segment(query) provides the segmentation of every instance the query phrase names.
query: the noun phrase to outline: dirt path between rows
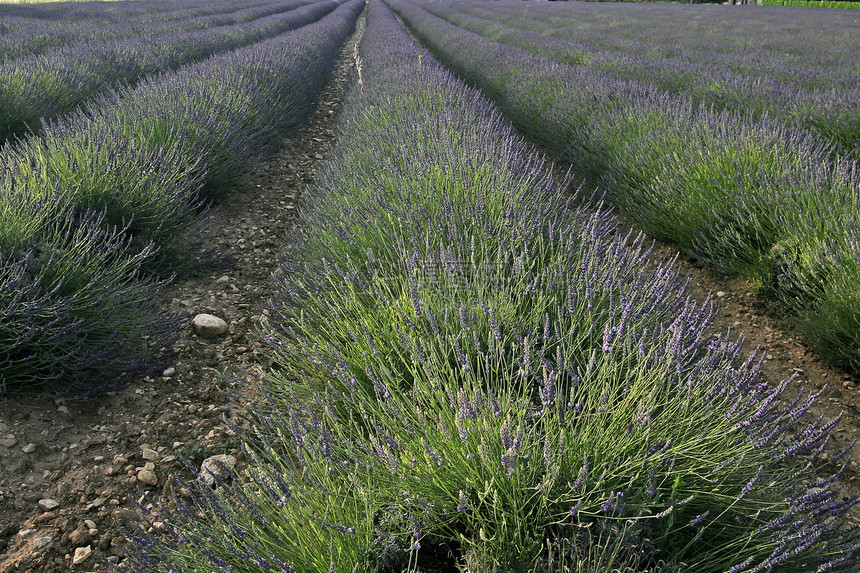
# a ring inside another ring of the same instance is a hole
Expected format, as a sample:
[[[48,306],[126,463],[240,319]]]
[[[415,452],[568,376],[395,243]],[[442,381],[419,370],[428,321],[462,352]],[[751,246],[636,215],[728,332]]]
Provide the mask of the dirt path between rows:
[[[222,317],[229,325],[228,333],[213,339],[202,339],[186,328],[174,346],[175,359],[157,371],[132,377],[124,389],[87,404],[41,398],[9,400],[0,407],[0,573],[29,572],[108,571],[109,567],[97,556],[100,551],[114,563],[121,562],[124,540],[116,526],[141,519],[134,502],[145,491],[157,496],[168,490],[174,475],[190,476],[175,456],[179,452],[198,466],[211,455],[230,454],[242,461],[237,438],[225,420],[236,420],[240,407],[230,397],[240,384],[237,379],[265,368],[265,357],[255,349],[256,329],[272,291],[271,275],[286,247],[284,236],[295,220],[303,189],[309,184],[333,137],[333,125],[350,69],[358,33],[350,39],[337,64],[335,76],[321,96],[320,105],[307,126],[287,140],[276,154],[249,169],[224,203],[213,212],[202,240],[206,248],[234,254],[233,266],[175,283],[164,294],[164,304],[174,313],[189,319],[200,312]],[[691,292],[700,302],[710,294],[719,307],[717,326],[745,334],[749,351],[761,346],[764,375],[774,384],[795,372],[808,389],[827,388],[816,409],[828,419],[844,411],[845,416],[834,433],[833,453],[857,437],[860,426],[860,389],[857,381],[825,366],[802,342],[787,323],[774,317],[751,295],[743,279],[728,277],[681,255],[679,262],[682,272],[692,277]],[[851,462],[845,478],[852,492],[860,489],[856,460]],[[673,256],[675,249],[660,245],[655,256]]]

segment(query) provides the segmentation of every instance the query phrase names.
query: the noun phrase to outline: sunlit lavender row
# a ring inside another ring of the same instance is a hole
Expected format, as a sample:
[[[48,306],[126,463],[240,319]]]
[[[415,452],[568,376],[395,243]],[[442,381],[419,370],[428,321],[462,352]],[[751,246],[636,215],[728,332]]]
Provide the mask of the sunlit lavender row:
[[[154,313],[155,282],[142,277],[155,273],[165,278],[195,262],[190,242],[208,202],[252,160],[304,119],[329,75],[335,58],[361,7],[355,2],[342,5],[317,22],[275,38],[156,77],[92,102],[85,110],[49,124],[43,136],[29,138],[3,152],[0,179],[0,395],[30,391],[92,391],[148,357],[143,343],[156,351],[165,345],[168,333],[152,325],[172,323]]]
[[[860,25],[838,12],[809,18],[790,11],[759,11],[752,13],[734,7],[678,5],[655,7],[589,3],[578,3],[566,10],[523,2],[490,3],[462,1],[425,4],[430,12],[471,31],[567,65],[580,66],[621,80],[652,84],[664,91],[690,98],[695,106],[702,104],[719,111],[726,109],[757,119],[765,115],[818,133],[843,153],[860,151],[860,77],[854,55],[860,52]],[[747,39],[752,33],[757,40],[752,47]]]
[[[105,40],[79,43],[41,55],[7,61],[0,65],[0,139],[22,134],[25,130],[39,131],[41,122],[69,112],[77,106],[112,87],[136,83],[148,75],[166,71],[228,50],[251,44],[312,22],[334,9],[336,3],[329,1],[281,0],[275,4],[247,10],[235,15],[241,23],[223,23],[194,31],[164,31],[157,27],[151,30],[142,29],[131,21],[119,37],[112,37]]]
[[[446,65],[483,90],[521,130],[559,160],[571,163],[575,170],[603,189],[611,202],[631,215],[636,224],[658,237],[673,242],[706,262],[752,277],[756,289],[794,320],[811,344],[835,365],[854,372],[860,371],[860,181],[856,159],[834,156],[830,143],[816,135],[765,116],[756,121],[741,114],[698,107],[688,98],[668,94],[649,84],[616,79],[582,66],[567,66],[459,28],[425,11],[421,2],[392,0],[391,4],[414,31]]]
[[[701,572],[856,570],[860,539],[845,517],[858,499],[842,499],[838,477],[843,460],[824,462],[821,449],[836,421],[800,422],[816,397],[803,392],[790,404],[782,395],[788,382],[772,389],[758,377],[757,360],[741,360],[739,343],[726,334],[706,336],[712,307],[691,300],[671,261],[651,262],[643,238],[619,235],[615,218],[591,198],[565,199],[564,186],[479,93],[458,81],[412,40],[384,4],[373,0],[331,153],[311,190],[276,283],[278,293],[265,329],[274,366],[257,390],[264,394],[244,440],[251,467],[233,482],[220,480],[213,489],[200,477],[172,507],[153,505],[148,515],[159,527],[128,532],[134,544],[125,565],[133,571],[286,571],[319,572],[452,570],[521,572],[690,571]]]

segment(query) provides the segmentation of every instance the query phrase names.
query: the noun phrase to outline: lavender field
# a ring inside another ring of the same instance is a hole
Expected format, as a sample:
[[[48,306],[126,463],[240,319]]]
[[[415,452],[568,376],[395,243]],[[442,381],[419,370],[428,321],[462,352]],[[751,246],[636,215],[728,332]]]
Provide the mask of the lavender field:
[[[264,331],[273,365],[260,382],[261,401],[244,445],[252,468],[233,485],[214,490],[199,481],[182,486],[194,494],[151,509],[166,533],[128,532],[135,545],[126,562],[136,571],[608,571],[856,571],[860,540],[846,517],[858,499],[842,496],[838,470],[821,460],[822,447],[837,420],[803,421],[818,395],[803,393],[789,401],[786,382],[774,388],[760,380],[756,359],[743,359],[739,340],[709,331],[714,309],[693,303],[671,260],[651,265],[645,239],[619,233],[619,222],[598,197],[581,190],[573,198],[484,95],[462,83],[416,43],[384,3],[370,2],[364,35],[332,150],[308,195],[289,254],[275,278],[276,292]],[[408,24],[416,6],[393,2]]]
[[[860,220],[857,157],[857,62],[844,61],[856,43],[856,20],[833,15],[827,43],[816,35],[829,17],[817,12],[801,25],[788,9],[616,4],[393,0],[283,0],[232,10],[222,1],[188,4],[129,2],[129,19],[82,4],[78,25],[65,21],[60,5],[0,12],[0,41],[45,23],[44,40],[1,62],[55,62],[91,45],[94,83],[56,105],[38,105],[2,148],[0,210],[0,395],[63,391],[96,397],[124,371],[150,363],[180,325],[162,314],[155,294],[191,257],[195,233],[212,202],[230,201],[229,186],[243,166],[304,122],[349,34],[362,33],[331,149],[305,194],[296,227],[283,239],[283,256],[259,335],[267,365],[253,379],[251,412],[237,433],[247,465],[237,474],[179,479],[169,501],[143,497],[137,504],[152,528],[131,524],[124,530],[130,546],[117,570],[140,572],[647,572],[860,571],[860,531],[851,519],[860,499],[845,492],[842,477],[851,452],[824,452],[838,420],[813,416],[820,394],[763,380],[760,359],[743,351],[743,337],[716,329],[711,301],[694,301],[674,259],[656,260],[646,234],[627,230],[618,213],[709,263],[755,278],[759,293],[787,312],[829,358],[847,369],[860,369]],[[114,52],[121,44],[131,60],[161,62],[124,78]],[[178,42],[165,44],[176,59],[146,48],[164,33]],[[572,167],[561,181],[545,154]],[[126,29],[147,40],[125,45]]]

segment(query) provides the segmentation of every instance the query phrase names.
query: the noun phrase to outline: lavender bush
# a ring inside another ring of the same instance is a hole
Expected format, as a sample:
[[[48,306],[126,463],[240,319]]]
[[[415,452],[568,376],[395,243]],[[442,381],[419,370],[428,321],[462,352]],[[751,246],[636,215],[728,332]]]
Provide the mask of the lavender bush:
[[[78,44],[46,54],[4,62],[0,67],[0,137],[6,139],[40,127],[40,122],[71,111],[82,103],[110,88],[137,82],[146,76],[166,71],[216,54],[264,40],[315,21],[334,9],[335,3],[318,2],[305,6],[306,0],[291,1],[263,9],[252,10],[250,21],[204,28],[199,31],[184,32],[137,29],[129,24],[123,37]]]
[[[10,328],[0,346],[6,394],[24,391],[50,374],[45,390],[78,389],[77,381],[116,377],[124,364],[138,364],[142,332],[152,327],[153,281],[139,277],[140,271],[169,278],[174,270],[187,267],[188,234],[200,224],[199,210],[257,153],[263,152],[279,134],[297,125],[309,110],[360,7],[355,3],[340,6],[319,22],[271,40],[158,78],[150,78],[135,88],[112,94],[82,112],[47,126],[43,137],[32,137],[4,153],[0,183],[0,227],[4,305],[2,322]]]
[[[148,263],[150,270],[169,273],[181,263],[186,235],[200,223],[196,215],[208,199],[216,197],[254,155],[263,151],[281,133],[298,124],[310,108],[330,69],[339,36],[324,41],[312,25],[278,38],[160,76],[147,78],[140,85],[104,96],[77,113],[46,126],[42,137],[32,137],[7,150],[3,157],[6,195],[33,202],[56,196],[60,212],[105,211],[106,223],[123,228],[142,247],[152,242],[157,246]],[[340,26],[339,17],[316,26]]]
[[[95,40],[120,39],[128,34],[130,21],[137,29],[156,28],[165,32],[207,27],[207,20],[214,22],[237,11],[236,5],[210,0],[201,0],[197,2],[179,3],[173,0],[150,2],[137,2],[133,1],[127,2],[127,8],[118,10],[116,6],[92,4],[76,5],[68,4],[40,5],[33,3],[14,5],[7,3],[0,5],[0,59],[9,60],[25,56],[40,54],[77,43]],[[257,7],[267,2],[256,2]]]
[[[457,81],[413,42],[383,3],[370,3],[367,26],[331,156],[312,190],[278,282],[279,294],[266,329],[276,367],[258,389],[270,398],[259,403],[245,442],[251,468],[234,483],[190,487],[173,510],[154,504],[148,515],[166,534],[136,530],[127,565],[135,571],[389,571],[420,570],[426,556],[441,546],[455,553],[448,567],[468,571],[764,571],[856,570],[860,539],[844,518],[857,499],[841,499],[838,463],[822,461],[821,452],[835,421],[801,422],[816,396],[802,393],[790,403],[783,396],[788,380],[772,389],[758,378],[757,357],[741,360],[739,343],[726,334],[706,336],[712,310],[690,300],[671,261],[650,264],[641,238],[617,235],[613,216],[589,199],[586,208],[567,203],[548,166],[532,155],[480,95]]]
[[[130,251],[127,239],[103,225],[103,216],[97,213],[81,213],[78,220],[68,214],[54,211],[49,199],[38,205],[4,204],[0,221],[0,356],[0,399],[16,394],[68,392],[82,397],[108,389],[125,373],[140,370],[161,357],[180,322],[161,313],[157,300],[161,283],[139,276],[139,269],[151,247]]]
[[[55,3],[51,5],[28,3],[20,5],[0,4],[0,60],[8,61],[23,57],[49,53],[75,44],[125,39],[134,34],[176,34],[250,21],[280,11],[284,5],[282,0],[257,0],[237,6],[225,0],[196,0],[188,3],[175,0],[162,0],[146,1],[126,0],[123,5]]]
[[[727,269],[751,274],[764,292],[783,303],[816,348],[839,367],[854,369],[860,356],[860,332],[853,328],[857,311],[848,311],[860,286],[856,263],[833,265],[834,260],[808,251],[822,245],[833,252],[855,253],[846,246],[855,243],[858,177],[855,159],[834,157],[831,145],[815,135],[764,116],[758,120],[697,106],[691,100],[665,94],[651,85],[614,79],[578,66],[564,66],[455,27],[421,9],[419,4],[399,1],[391,3],[422,40],[453,69],[486,92],[519,127],[554,156],[572,164],[576,171],[602,184],[613,204],[623,207],[646,230],[674,242],[699,257]],[[857,284],[847,292],[834,297],[816,297],[836,285]],[[825,319],[843,317],[825,325]]]

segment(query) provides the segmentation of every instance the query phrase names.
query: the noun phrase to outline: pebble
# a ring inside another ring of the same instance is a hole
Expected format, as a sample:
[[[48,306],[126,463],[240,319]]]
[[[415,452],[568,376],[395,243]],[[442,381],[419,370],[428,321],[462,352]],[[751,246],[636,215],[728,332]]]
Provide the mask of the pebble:
[[[162,376],[167,377],[171,377],[176,374],[176,369],[173,367],[169,367],[163,371]]]
[[[197,314],[192,321],[192,329],[197,335],[203,338],[211,338],[223,334],[227,331],[228,327],[227,323],[222,319],[216,316],[209,314]]]
[[[59,507],[60,504],[56,501],[50,498],[47,498],[39,500],[38,505],[43,511],[47,512]]]
[[[145,446],[142,450],[142,457],[146,460],[154,461],[158,460],[159,456],[158,452]]]
[[[82,563],[90,557],[92,553],[92,548],[89,546],[82,547],[75,548],[74,556],[72,561],[73,565],[77,565]]]
[[[80,547],[84,546],[89,545],[93,538],[92,535],[87,528],[83,527],[78,528],[69,534],[69,542],[75,547]]]
[[[52,537],[48,536],[40,537],[35,538],[32,542],[34,549],[38,550],[43,548],[52,542]]]
[[[716,294],[717,297],[721,298],[726,296],[726,293],[723,291],[718,291]]]
[[[137,479],[147,485],[154,486],[158,484],[158,478],[154,471],[147,469],[141,469],[137,475]]]
[[[27,454],[34,452],[36,449],[36,444],[34,443],[29,443],[27,444],[21,448],[24,453],[29,453]]]
[[[229,476],[229,471],[225,471],[224,465],[227,469],[232,469],[236,463],[236,458],[228,454],[219,454],[207,458],[202,462],[200,470],[200,477],[209,487],[214,486],[217,477],[223,479]]]

